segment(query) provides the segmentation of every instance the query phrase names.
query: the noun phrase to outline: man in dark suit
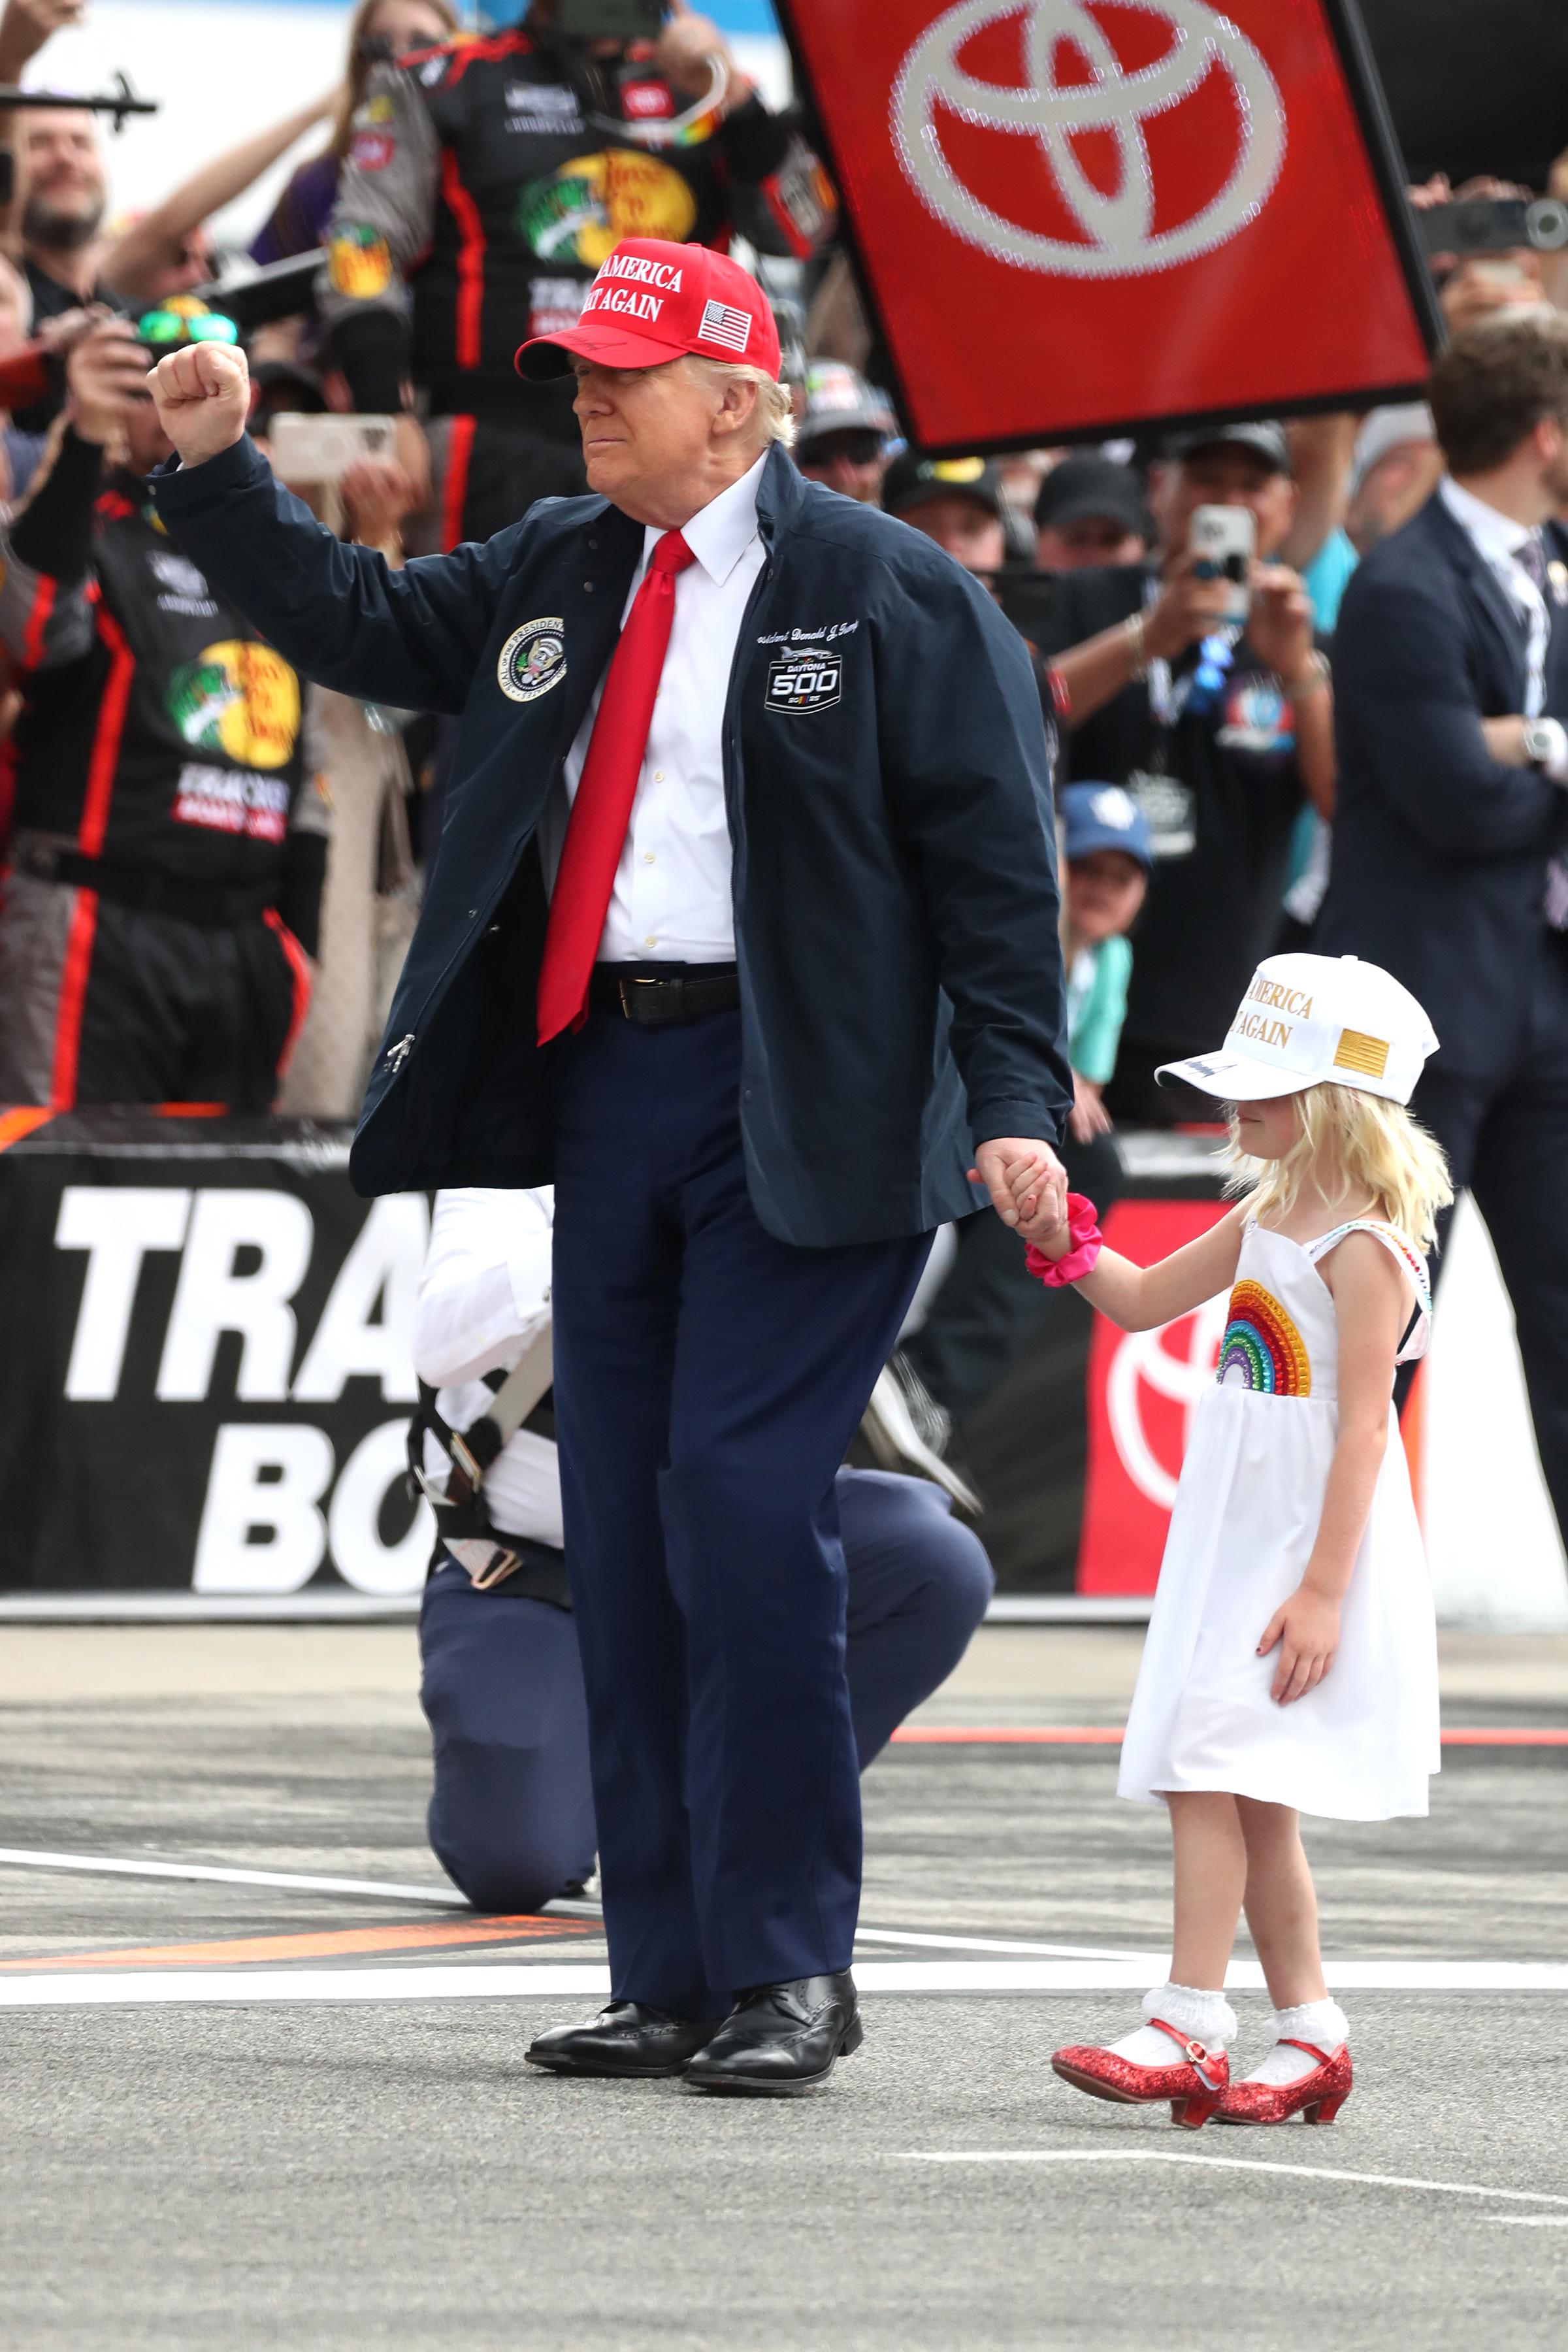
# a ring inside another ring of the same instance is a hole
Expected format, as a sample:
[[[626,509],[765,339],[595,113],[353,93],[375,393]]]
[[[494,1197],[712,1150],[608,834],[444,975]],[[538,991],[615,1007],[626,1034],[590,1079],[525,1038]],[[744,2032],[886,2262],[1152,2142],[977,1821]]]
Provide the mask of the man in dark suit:
[[[1355,953],[1385,966],[1421,999],[1441,1040],[1411,1106],[1447,1150],[1456,1187],[1469,1187],[1485,1216],[1514,1309],[1541,1458],[1560,1524],[1568,1536],[1568,532],[1552,519],[1568,503],[1568,320],[1531,318],[1461,335],[1436,366],[1430,400],[1448,472],[1420,513],[1370,554],[1351,581],[1342,608],[1334,655],[1340,782],[1331,885],[1313,943],[1323,953]]]
[[[1043,1234],[1060,1218],[1065,1187],[1053,1149],[1070,1105],[1046,740],[1026,651],[985,592],[924,537],[795,473],[773,318],[753,280],[703,247],[624,240],[591,288],[581,325],[520,353],[523,367],[574,368],[592,497],[541,502],[511,530],[398,571],[321,530],[244,440],[243,366],[210,344],[155,383],[184,470],[155,484],[167,529],[307,675],[363,698],[464,714],[447,824],[353,1152],[361,1189],[556,1184],[552,1303],[565,1541],[586,1692],[614,1995],[600,2019],[542,2035],[529,2055],[558,2072],[682,2077],[710,2091],[792,2092],[821,2081],[862,2038],[849,1965],[860,1878],[858,1780],[845,1670],[845,1573],[834,1480],[941,1223],[969,1209],[972,1158],[1007,1222]]]

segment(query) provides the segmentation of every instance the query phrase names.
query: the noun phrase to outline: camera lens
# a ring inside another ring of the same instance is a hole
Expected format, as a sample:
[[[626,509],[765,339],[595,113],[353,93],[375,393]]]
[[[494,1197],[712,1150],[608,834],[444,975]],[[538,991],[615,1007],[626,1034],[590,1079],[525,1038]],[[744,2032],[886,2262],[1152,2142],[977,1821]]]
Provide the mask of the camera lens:
[[[1554,251],[1568,246],[1568,205],[1556,198],[1548,196],[1534,200],[1527,208],[1525,217],[1527,232],[1531,245],[1537,249]]]

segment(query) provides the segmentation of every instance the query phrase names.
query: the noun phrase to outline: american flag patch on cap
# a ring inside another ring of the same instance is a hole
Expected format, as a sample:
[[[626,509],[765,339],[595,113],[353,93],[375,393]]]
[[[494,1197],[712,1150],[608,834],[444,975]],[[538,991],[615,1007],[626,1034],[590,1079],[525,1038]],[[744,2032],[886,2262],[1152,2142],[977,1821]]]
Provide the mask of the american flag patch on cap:
[[[699,331],[699,339],[715,342],[738,354],[742,354],[746,348],[754,320],[749,312],[716,300],[705,302]]]

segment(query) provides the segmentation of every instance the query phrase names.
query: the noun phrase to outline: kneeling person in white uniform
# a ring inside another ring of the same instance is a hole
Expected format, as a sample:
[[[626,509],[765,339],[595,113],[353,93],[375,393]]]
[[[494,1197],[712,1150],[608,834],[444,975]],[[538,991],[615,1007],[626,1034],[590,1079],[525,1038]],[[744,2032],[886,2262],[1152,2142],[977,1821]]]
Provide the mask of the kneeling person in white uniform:
[[[422,1700],[434,1741],[435,1785],[427,1819],[432,1849],[450,1876],[479,1909],[520,1914],[581,1885],[593,1871],[596,1848],[584,1696],[563,1554],[561,1494],[546,1349],[551,1320],[552,1192],[471,1189],[439,1192],[419,1299],[414,1351],[424,1400],[410,1450],[434,1496],[458,1493],[465,1507],[439,1513],[451,1544],[438,1544],[421,1609]],[[837,1486],[847,1579],[847,1670],[854,1730],[862,1769],[902,1719],[952,1671],[984,1613],[994,1583],[980,1540],[950,1513],[948,1495],[921,1478],[845,1469]],[[476,1481],[482,1508],[467,1506],[468,1485],[438,1430],[462,1436],[495,1413],[508,1433]]]
[[[1169,1808],[1174,1849],[1175,1929],[1171,1981],[1145,1999],[1146,2024],[1109,2048],[1076,2045],[1056,2053],[1056,2073],[1091,2095],[1131,2103],[1170,2099],[1176,2123],[1331,2122],[1352,2085],[1345,2016],[1327,1993],[1299,1812],[1361,1822],[1426,1813],[1440,1749],[1432,1593],[1391,1394],[1395,1365],[1425,1351],[1431,1303],[1424,1252],[1451,1192],[1441,1151],[1404,1108],[1436,1039],[1420,1004],[1388,973],[1354,959],[1287,953],[1260,964],[1221,1050],[1160,1071],[1229,1103],[1239,1202],[1208,1234],[1146,1270],[1101,1247],[1091,1204],[1070,1195],[1068,1222],[1029,1261],[1047,1283],[1073,1280],[1109,1319],[1130,1330],[1164,1325],[1232,1285],[1218,1373],[1193,1423],[1121,1757],[1119,1794]],[[1270,2050],[1246,2080],[1230,2084],[1226,2048],[1237,2029],[1222,1988],[1244,1905],[1275,2008]]]

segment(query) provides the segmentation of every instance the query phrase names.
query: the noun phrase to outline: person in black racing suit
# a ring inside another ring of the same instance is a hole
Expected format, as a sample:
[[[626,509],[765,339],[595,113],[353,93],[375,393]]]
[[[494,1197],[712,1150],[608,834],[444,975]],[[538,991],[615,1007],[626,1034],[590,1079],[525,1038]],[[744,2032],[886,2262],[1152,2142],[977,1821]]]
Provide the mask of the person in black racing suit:
[[[657,40],[563,39],[554,32],[555,0],[536,0],[519,26],[483,38],[461,37],[373,69],[340,181],[320,295],[334,362],[359,413],[397,413],[410,378],[427,411],[432,489],[424,518],[404,534],[412,552],[488,537],[516,520],[538,497],[579,494],[585,486],[570,383],[531,384],[519,379],[512,358],[521,341],[573,324],[595,270],[621,237],[633,234],[724,247],[737,230],[763,253],[806,257],[828,237],[837,216],[834,192],[792,114],[772,115],[731,60],[718,27],[679,6]]]
[[[73,405],[62,437],[45,457],[25,509],[0,528],[0,645],[24,699],[6,756],[13,829],[0,929],[0,1101],[66,1109],[86,1103],[202,1103],[249,1113],[268,1110],[308,1003],[326,856],[327,803],[304,776],[300,686],[296,673],[172,543],[152,507],[142,475],[170,454],[144,382],[149,365],[190,332],[230,328],[183,297],[141,323],[106,321],[75,346],[67,371]]]

